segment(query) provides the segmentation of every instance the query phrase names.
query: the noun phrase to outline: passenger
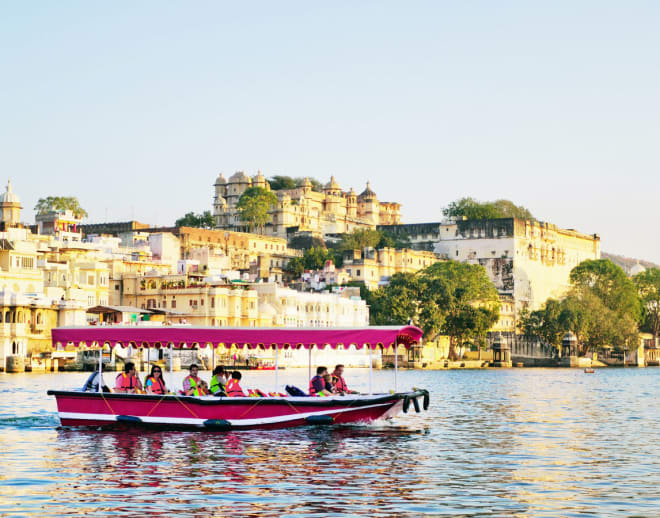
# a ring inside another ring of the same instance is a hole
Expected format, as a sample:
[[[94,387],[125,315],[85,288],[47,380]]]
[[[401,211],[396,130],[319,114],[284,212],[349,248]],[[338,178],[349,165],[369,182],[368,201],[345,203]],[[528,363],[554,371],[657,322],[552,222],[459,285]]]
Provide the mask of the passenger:
[[[132,362],[127,362],[124,366],[124,372],[117,375],[115,385],[115,392],[122,393],[129,393],[134,394],[143,390],[142,384],[136,374],[135,364]]]
[[[198,366],[195,364],[191,364],[189,369],[190,373],[183,381],[183,388],[184,394],[189,396],[192,395],[197,396],[204,395],[203,391],[201,388],[201,380],[198,376]]]
[[[357,394],[360,392],[349,390],[345,381],[342,376],[344,371],[344,365],[338,364],[332,374],[332,384],[337,393],[344,394]]]
[[[151,372],[147,377],[145,381],[145,386],[147,394],[154,394],[163,395],[167,394],[167,390],[163,378],[162,374],[162,370],[160,366],[154,365],[151,370]]]
[[[241,373],[238,371],[234,371],[231,376],[231,379],[227,383],[225,389],[226,393],[228,397],[247,397],[240,386],[240,381],[242,377]]]
[[[335,394],[338,392],[334,387],[332,381],[332,376],[328,373],[326,373],[324,377],[325,387],[324,391],[327,395],[331,394]]]
[[[213,375],[210,381],[210,392],[215,395],[216,394],[225,392],[225,387],[227,383],[229,377],[223,366],[216,366],[213,371]]]
[[[317,369],[317,374],[310,380],[309,389],[309,395],[326,395],[326,384],[325,377],[328,373],[327,368],[323,366],[319,366]]]

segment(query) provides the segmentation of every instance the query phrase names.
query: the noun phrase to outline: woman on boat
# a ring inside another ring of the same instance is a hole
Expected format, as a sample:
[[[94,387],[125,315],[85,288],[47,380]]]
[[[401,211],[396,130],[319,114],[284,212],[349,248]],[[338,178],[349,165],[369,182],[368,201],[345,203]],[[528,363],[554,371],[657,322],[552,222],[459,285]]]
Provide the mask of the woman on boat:
[[[167,394],[167,390],[162,375],[162,370],[160,366],[154,365],[151,370],[151,373],[147,377],[145,381],[145,386],[147,394],[155,394],[162,395]]]

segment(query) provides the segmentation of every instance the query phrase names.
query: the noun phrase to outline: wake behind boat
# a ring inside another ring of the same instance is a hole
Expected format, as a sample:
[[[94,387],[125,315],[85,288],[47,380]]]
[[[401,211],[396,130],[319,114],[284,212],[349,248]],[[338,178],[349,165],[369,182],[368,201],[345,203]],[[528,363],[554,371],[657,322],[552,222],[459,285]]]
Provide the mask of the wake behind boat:
[[[224,430],[231,429],[276,428],[314,424],[370,422],[379,419],[390,418],[413,407],[418,412],[429,405],[429,392],[420,388],[405,393],[396,391],[397,365],[395,360],[395,390],[390,393],[371,394],[371,365],[370,370],[370,393],[337,395],[323,397],[313,396],[225,397],[110,393],[102,391],[102,383],[98,383],[97,391],[72,390],[68,391],[50,390],[47,394],[55,396],[62,426],[78,426],[113,427],[131,425],[156,427]],[[143,328],[132,326],[56,328],[52,332],[54,346],[67,344],[101,347],[127,346],[148,348],[200,346],[274,349],[276,361],[274,375],[277,379],[278,350],[292,348],[346,348],[352,345],[370,350],[398,345],[411,346],[421,339],[422,331],[414,326],[336,329],[232,328]],[[97,377],[102,378],[101,363]]]

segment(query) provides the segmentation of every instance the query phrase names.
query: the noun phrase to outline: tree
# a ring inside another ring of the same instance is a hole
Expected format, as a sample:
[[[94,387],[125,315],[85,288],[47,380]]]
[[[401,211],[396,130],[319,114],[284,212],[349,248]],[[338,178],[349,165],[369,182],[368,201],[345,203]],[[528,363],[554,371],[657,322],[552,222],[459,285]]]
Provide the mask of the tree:
[[[549,298],[541,309],[521,315],[521,325],[526,336],[536,336],[541,338],[546,342],[554,346],[559,350],[563,337],[567,331],[566,322],[562,317],[563,305],[561,301]]]
[[[250,231],[256,230],[263,234],[264,227],[269,222],[270,218],[269,212],[278,202],[277,196],[272,192],[260,187],[251,187],[244,191],[240,197],[236,206],[239,217],[246,225]]]
[[[272,190],[279,190],[286,189],[288,190],[302,187],[306,179],[305,177],[300,177],[294,178],[289,176],[277,175],[272,177],[268,180]],[[314,178],[307,178],[312,185],[312,190],[318,192],[323,192],[323,184],[318,180]]]
[[[175,227],[191,227],[211,229],[215,227],[215,221],[210,211],[205,211],[202,213],[198,214],[191,212],[186,213],[183,217],[176,220],[175,223]]]
[[[75,197],[50,196],[45,198],[40,198],[34,208],[37,214],[43,214],[48,212],[51,210],[71,210],[77,217],[87,217],[88,213],[81,207],[77,198]]]
[[[416,273],[395,274],[388,285],[375,291],[370,302],[372,324],[383,325],[404,323],[410,320],[421,327],[429,339],[433,340],[440,333],[450,335],[450,355],[456,358],[456,347],[461,346],[470,338],[481,344],[486,333],[499,318],[499,299],[497,291],[489,279],[485,270],[481,265],[476,265],[448,261],[435,264]]]
[[[587,260],[574,267],[570,274],[570,280],[573,286],[580,289],[589,291],[599,298],[605,306],[613,311],[630,316],[634,321],[639,322],[642,314],[642,305],[635,285],[621,268],[608,259],[600,259],[598,260]]]
[[[450,203],[447,207],[443,209],[443,213],[446,217],[457,218],[464,218],[469,220],[507,218],[513,217],[522,219],[531,220],[535,219],[529,210],[522,206],[518,206],[509,200],[502,199],[491,202],[481,202],[470,197],[464,197]]]
[[[656,268],[650,268],[636,275],[633,280],[636,286],[643,305],[643,323],[644,329],[653,334],[656,340],[660,334],[660,269]]]

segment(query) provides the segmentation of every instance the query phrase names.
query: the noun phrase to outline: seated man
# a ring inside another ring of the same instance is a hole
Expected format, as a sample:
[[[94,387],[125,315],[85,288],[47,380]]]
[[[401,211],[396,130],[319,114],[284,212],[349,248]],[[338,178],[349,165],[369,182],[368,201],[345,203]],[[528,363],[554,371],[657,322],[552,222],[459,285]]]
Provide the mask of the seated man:
[[[225,387],[225,391],[228,397],[247,397],[240,386],[240,381],[242,377],[241,373],[238,371],[234,371],[231,376]]]
[[[207,395],[202,385],[202,380],[198,376],[198,366],[195,364],[191,364],[189,368],[190,373],[183,381],[183,388],[184,394],[189,396],[191,395],[198,396],[203,395]]]
[[[333,387],[337,393],[344,394],[357,394],[360,392],[349,390],[345,381],[342,376],[344,371],[344,365],[338,364],[332,374],[332,381]]]
[[[225,391],[225,387],[229,377],[223,366],[216,366],[213,371],[213,375],[210,382],[210,392],[214,395]]]
[[[129,393],[134,394],[143,390],[142,384],[136,374],[135,364],[132,362],[127,362],[124,366],[124,371],[117,375],[115,385],[115,392],[122,393]]]
[[[319,366],[317,369],[317,374],[310,380],[309,389],[309,394],[313,396],[316,395],[323,396],[328,395],[332,393],[332,387],[329,382],[326,382],[325,376],[329,375],[328,374],[327,368],[323,366]]]

